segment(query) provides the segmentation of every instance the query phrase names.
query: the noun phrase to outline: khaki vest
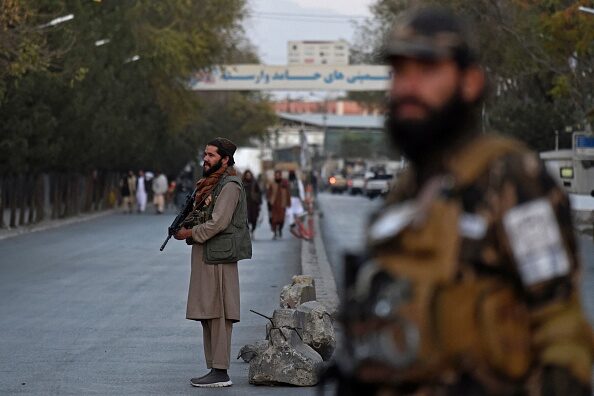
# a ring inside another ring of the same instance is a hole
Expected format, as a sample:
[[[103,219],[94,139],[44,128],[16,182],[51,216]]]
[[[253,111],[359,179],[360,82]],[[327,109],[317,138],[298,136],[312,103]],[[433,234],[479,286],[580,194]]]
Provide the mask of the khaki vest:
[[[400,315],[418,328],[419,342],[416,359],[409,369],[400,370],[393,378],[408,381],[439,380],[440,375],[451,370],[467,369],[496,373],[504,377],[515,379],[522,378],[529,370],[531,363],[528,311],[509,284],[495,278],[457,279],[461,237],[458,228],[462,213],[461,199],[444,197],[437,194],[424,207],[423,220],[420,225],[409,225],[376,247],[375,260],[380,268],[392,275],[396,279],[405,279],[411,283],[413,290],[411,301],[400,308]],[[459,154],[449,166],[456,187],[464,187],[473,183],[487,168],[492,161],[503,155],[524,150],[520,145],[511,140],[486,136],[478,138]],[[394,343],[401,344],[400,328],[394,332]]]
[[[214,209],[216,201],[224,186],[230,182],[238,184],[240,188],[240,196],[230,223],[227,228],[220,233],[205,242],[204,254],[203,258],[205,263],[212,264],[233,263],[245,259],[250,259],[252,256],[252,248],[247,219],[247,209],[246,196],[241,179],[237,176],[224,175],[212,192],[212,201],[207,210],[207,220],[212,219],[212,213]]]

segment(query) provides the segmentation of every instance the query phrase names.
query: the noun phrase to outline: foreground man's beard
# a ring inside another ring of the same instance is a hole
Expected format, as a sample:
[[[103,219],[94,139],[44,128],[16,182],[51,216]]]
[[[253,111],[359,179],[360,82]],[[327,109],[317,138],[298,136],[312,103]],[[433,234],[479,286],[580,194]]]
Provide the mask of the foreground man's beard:
[[[203,164],[203,176],[206,177],[210,176],[212,174],[218,170],[222,167],[222,162],[220,159],[216,164],[212,165],[209,169],[206,169],[205,164]]]
[[[434,155],[444,152],[457,143],[468,134],[473,123],[474,106],[463,101],[459,91],[454,94],[441,108],[432,108],[414,98],[404,98],[397,100],[389,99],[386,117],[386,129],[391,140],[398,149],[412,162],[418,165],[426,162]],[[404,103],[413,103],[424,107],[428,112],[427,118],[418,120],[403,120],[396,115],[396,109]]]

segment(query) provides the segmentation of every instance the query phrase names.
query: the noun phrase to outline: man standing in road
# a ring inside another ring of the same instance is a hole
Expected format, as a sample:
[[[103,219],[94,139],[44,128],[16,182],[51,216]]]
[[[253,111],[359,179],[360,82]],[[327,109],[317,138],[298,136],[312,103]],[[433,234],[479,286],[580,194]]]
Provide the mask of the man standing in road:
[[[592,355],[592,333],[581,309],[577,275],[579,264],[567,195],[550,177],[536,155],[514,140],[478,132],[477,118],[485,88],[485,78],[462,21],[446,9],[434,8],[412,11],[395,27],[386,46],[386,58],[393,71],[386,129],[395,144],[410,161],[410,168],[369,224],[367,259],[350,262],[345,307],[342,317],[348,344],[338,394],[427,395],[591,395]]]
[[[152,181],[152,188],[154,195],[153,201],[155,205],[157,214],[161,214],[164,212],[165,204],[165,194],[168,189],[168,181],[166,176],[162,172],[158,170],[156,178]]]
[[[274,180],[267,188],[267,200],[269,215],[269,220],[271,228],[273,232],[273,239],[282,238],[282,230],[284,226],[287,208],[291,206],[291,199],[287,181],[282,178],[282,173],[279,169],[274,172]]]
[[[120,185],[122,198],[122,203],[127,213],[133,213],[134,202],[136,190],[136,178],[134,175],[133,171],[130,170],[126,176],[122,178]]]
[[[197,190],[193,212],[187,218],[182,229],[175,235],[176,239],[183,240],[192,245],[191,271],[186,318],[192,320],[201,321],[203,328],[203,340],[206,365],[212,371],[201,377],[191,379],[191,385],[197,387],[223,387],[233,385],[227,373],[230,363],[232,324],[240,321],[240,294],[237,261],[250,258],[252,253],[251,241],[247,221],[247,211],[246,196],[242,183],[233,166],[236,147],[229,139],[217,138],[207,144],[204,152],[203,177],[197,183]]]

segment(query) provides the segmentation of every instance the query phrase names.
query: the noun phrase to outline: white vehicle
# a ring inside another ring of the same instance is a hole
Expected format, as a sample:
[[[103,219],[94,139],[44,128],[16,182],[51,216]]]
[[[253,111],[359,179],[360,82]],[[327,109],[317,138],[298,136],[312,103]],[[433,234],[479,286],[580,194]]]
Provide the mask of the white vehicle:
[[[367,178],[365,182],[364,195],[372,199],[378,196],[387,194],[390,188],[390,183],[393,179],[393,175],[389,174],[383,174],[375,174]]]
[[[347,182],[348,187],[348,191],[350,195],[363,194],[365,186],[366,179],[365,178],[365,174],[361,173],[355,173],[348,177]]]
[[[540,156],[544,162],[546,167],[552,175],[565,189],[568,193],[573,194],[589,196],[594,196],[594,134],[574,133],[573,140],[573,149],[542,152]]]

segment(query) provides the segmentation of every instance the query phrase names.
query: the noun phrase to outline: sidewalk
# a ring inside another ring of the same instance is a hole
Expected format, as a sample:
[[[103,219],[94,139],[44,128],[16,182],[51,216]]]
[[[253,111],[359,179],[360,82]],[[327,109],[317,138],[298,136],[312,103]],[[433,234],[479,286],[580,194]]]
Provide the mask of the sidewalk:
[[[327,257],[326,251],[320,226],[319,211],[314,214],[314,223],[315,235],[312,241],[301,240],[301,268],[302,274],[312,276],[315,280],[317,300],[325,306],[334,318],[337,312],[339,301],[337,290],[337,285],[333,271]]]
[[[42,221],[42,222],[29,225],[25,225],[6,229],[0,227],[0,240],[28,233],[48,230],[63,226],[82,222],[95,219],[112,214],[117,213],[118,209],[109,209],[96,212],[86,213],[76,216],[59,219],[47,220]]]

